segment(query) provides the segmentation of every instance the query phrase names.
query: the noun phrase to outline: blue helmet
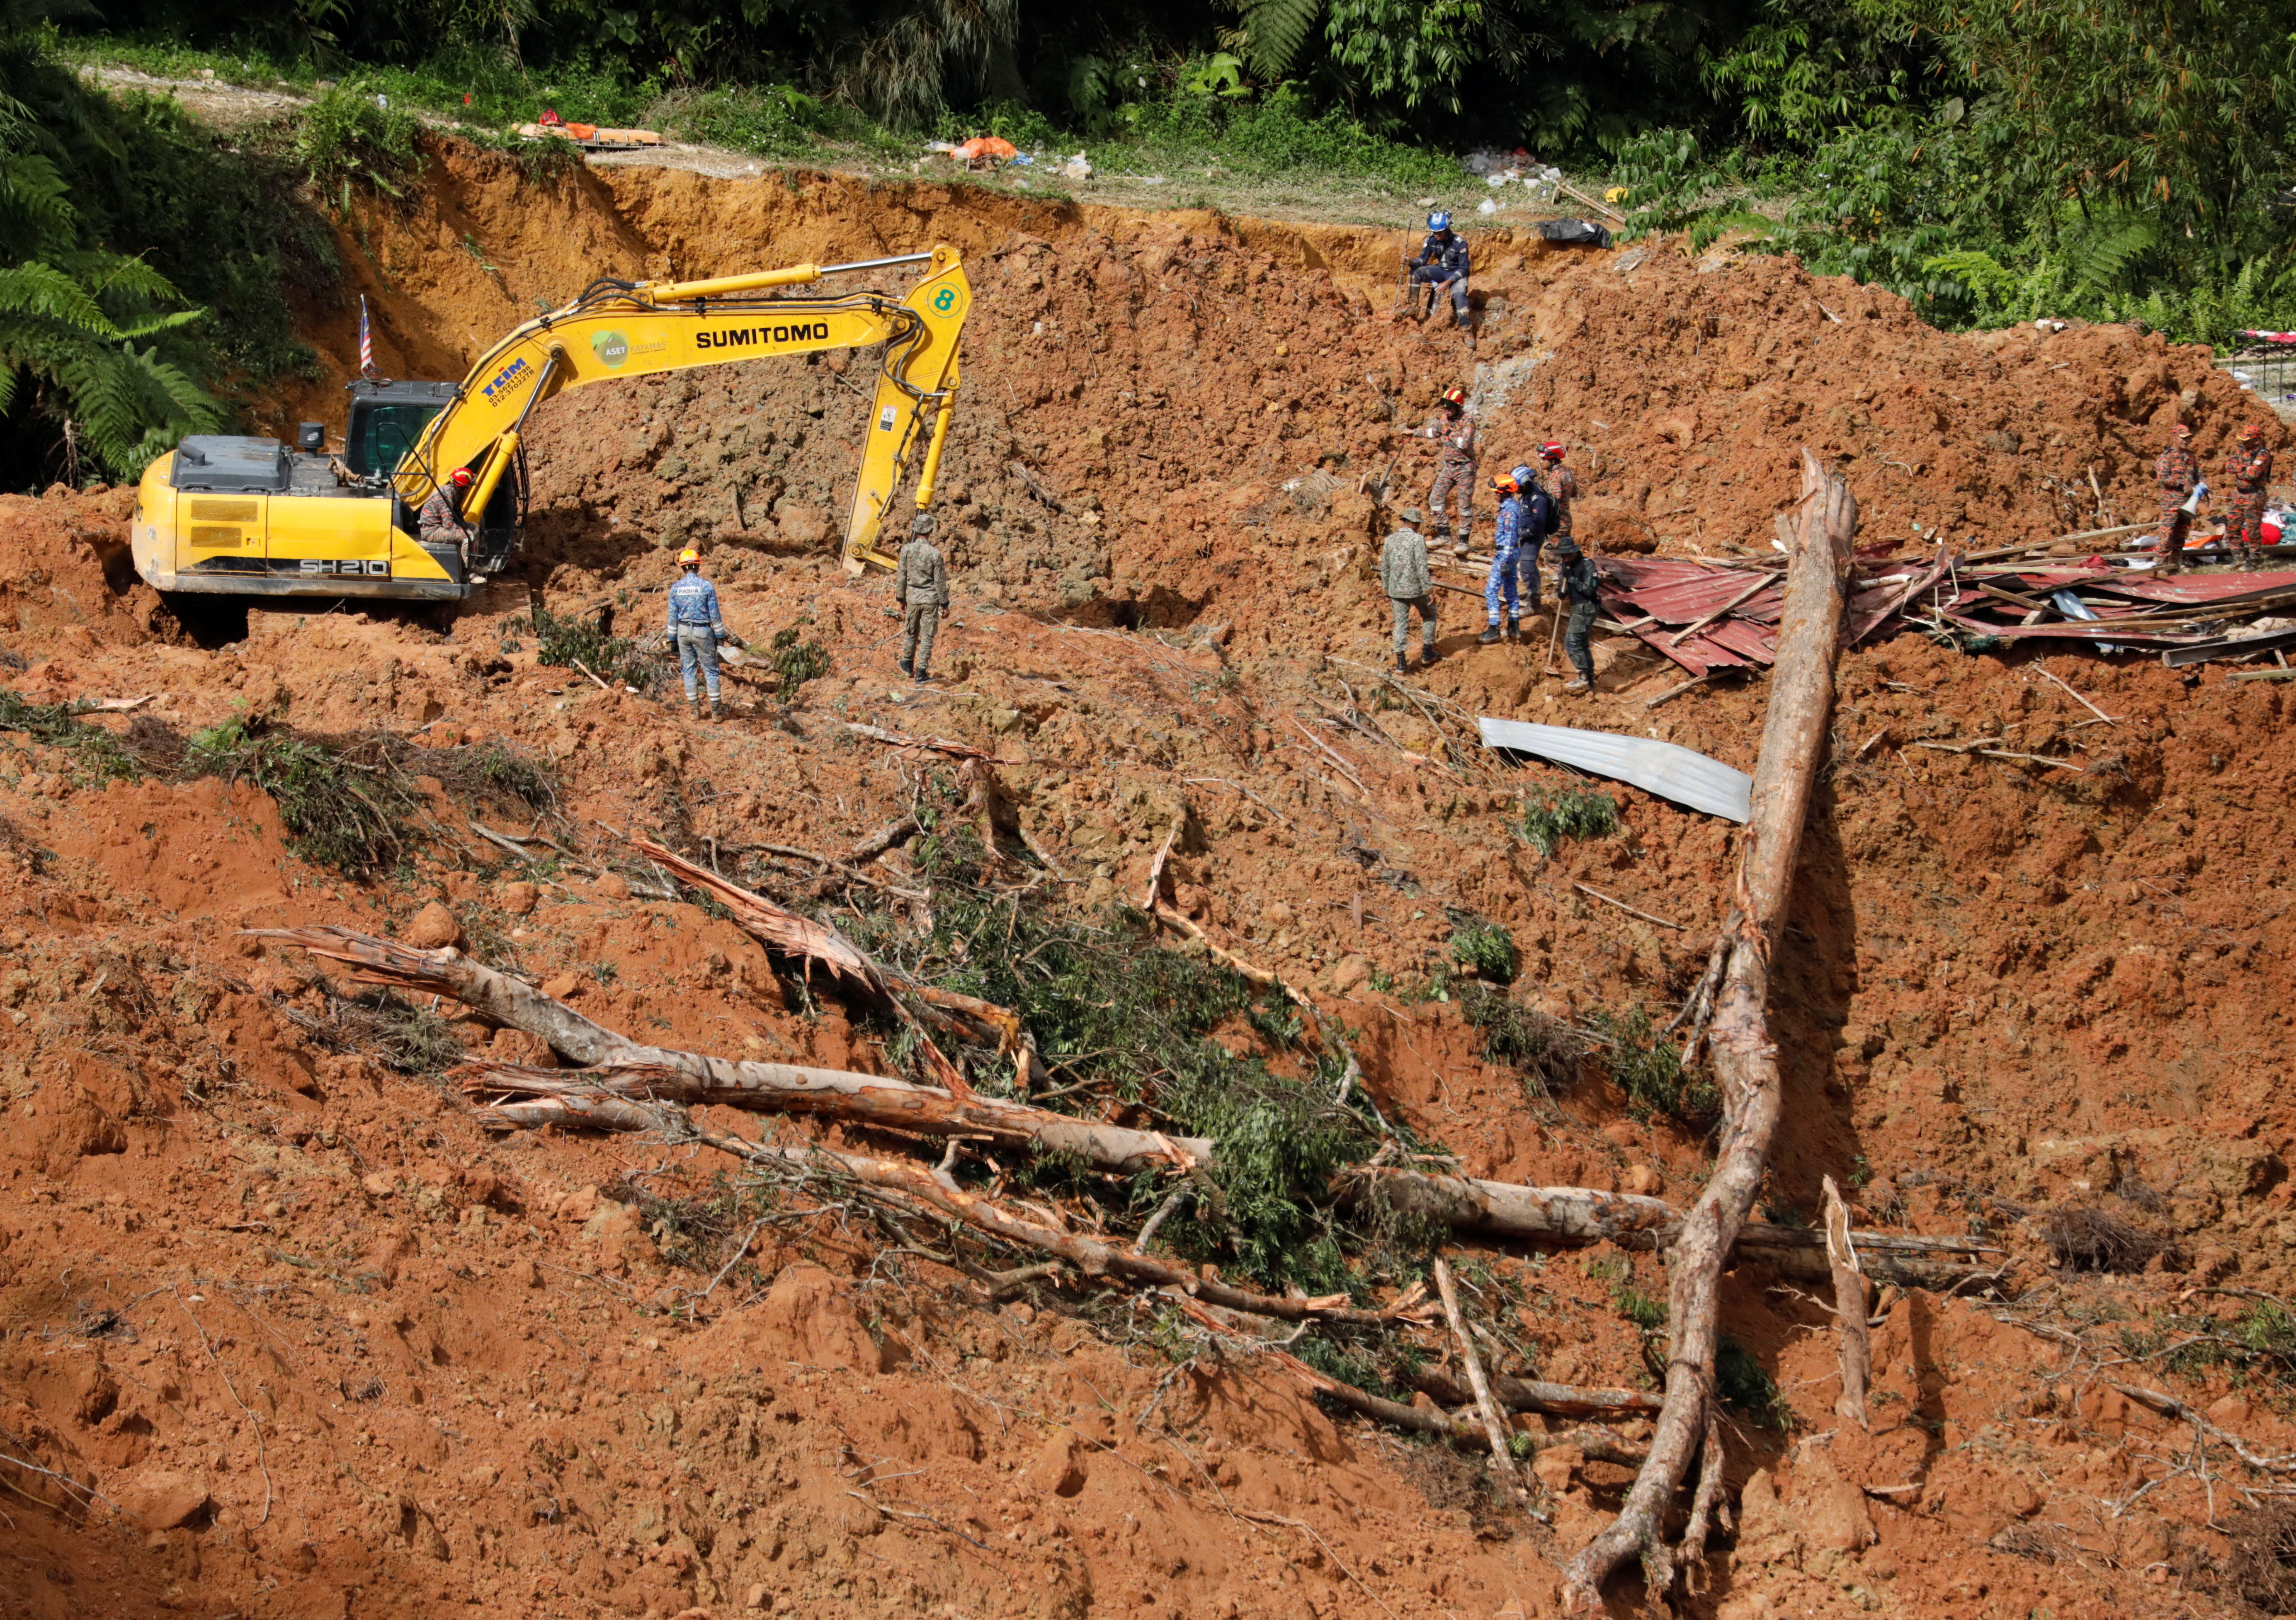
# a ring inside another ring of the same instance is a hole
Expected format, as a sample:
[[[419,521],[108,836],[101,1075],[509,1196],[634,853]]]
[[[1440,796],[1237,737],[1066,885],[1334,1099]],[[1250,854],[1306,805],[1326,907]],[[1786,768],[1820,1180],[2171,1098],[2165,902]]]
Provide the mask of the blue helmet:
[[[1428,215],[1427,228],[1431,232],[1442,232],[1449,230],[1451,225],[1451,216],[1447,211],[1437,210]]]
[[[1528,463],[1519,463],[1511,470],[1512,476],[1521,488],[1529,489],[1534,480],[1534,469]]]

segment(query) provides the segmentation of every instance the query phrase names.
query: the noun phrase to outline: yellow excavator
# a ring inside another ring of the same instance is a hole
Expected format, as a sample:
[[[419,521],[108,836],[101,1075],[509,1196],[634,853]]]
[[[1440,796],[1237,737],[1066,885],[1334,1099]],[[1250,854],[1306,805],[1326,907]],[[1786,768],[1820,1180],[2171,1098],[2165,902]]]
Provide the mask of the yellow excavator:
[[[915,508],[930,506],[959,380],[958,341],[972,296],[956,250],[939,245],[930,253],[683,282],[598,281],[569,305],[523,324],[484,353],[460,382],[355,380],[341,454],[327,454],[323,424],[301,423],[296,447],[246,436],[191,436],[146,470],[139,488],[131,545],[140,577],[163,592],[456,601],[507,565],[519,548],[529,487],[522,433],[537,404],[570,387],[691,367],[882,344],[883,354],[844,543],[848,571],[893,564],[877,544],[889,508],[922,444]],[[788,295],[827,277],[924,264],[924,278],[901,300],[874,291],[832,297]],[[421,507],[460,470],[471,474],[456,508],[469,538],[426,544],[416,522]]]

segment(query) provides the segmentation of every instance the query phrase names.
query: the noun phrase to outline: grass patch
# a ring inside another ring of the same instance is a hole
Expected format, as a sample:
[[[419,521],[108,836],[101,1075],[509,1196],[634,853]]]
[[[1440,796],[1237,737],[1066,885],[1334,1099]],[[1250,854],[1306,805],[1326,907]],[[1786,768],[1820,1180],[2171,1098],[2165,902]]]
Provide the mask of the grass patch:
[[[1683,1068],[1679,1049],[1656,1033],[1647,1011],[1638,1007],[1624,1015],[1597,1011],[1590,1020],[1610,1043],[1605,1057],[1612,1079],[1627,1094],[1629,1108],[1639,1119],[1659,1115],[1670,1117],[1694,1130],[1707,1130],[1720,1117],[1720,1092],[1709,1076]]]
[[[1574,789],[1545,789],[1526,795],[1520,826],[1522,836],[1545,857],[1552,858],[1564,839],[1586,839],[1605,837],[1616,830],[1619,823],[1618,804],[1610,794]]]

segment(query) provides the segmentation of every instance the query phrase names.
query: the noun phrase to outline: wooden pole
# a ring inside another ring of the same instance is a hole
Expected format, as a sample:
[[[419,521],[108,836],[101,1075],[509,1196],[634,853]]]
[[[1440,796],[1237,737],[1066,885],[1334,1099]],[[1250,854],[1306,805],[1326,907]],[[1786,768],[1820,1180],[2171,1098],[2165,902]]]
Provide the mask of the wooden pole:
[[[1832,1176],[1822,1178],[1825,1201],[1825,1241],[1835,1295],[1835,1308],[1841,1333],[1841,1392],[1835,1407],[1837,1414],[1862,1429],[1870,1429],[1868,1402],[1871,1355],[1867,1322],[1868,1289],[1851,1236],[1848,1209]]]
[[[1459,1306],[1454,1278],[1447,1261],[1438,1256],[1432,1267],[1446,1319],[1458,1348],[1490,1452],[1495,1472],[1510,1497],[1520,1497],[1523,1492],[1508,1444],[1506,1424],[1468,1333]]]
[[[1623,1561],[1638,1556],[1653,1600],[1671,1590],[1678,1556],[1693,1562],[1703,1557],[1704,1526],[1677,1550],[1664,1541],[1663,1518],[1711,1426],[1719,1278],[1761,1185],[1781,1104],[1777,1059],[1765,1015],[1772,959],[1783,938],[1793,871],[1827,733],[1857,508],[1845,480],[1803,449],[1801,496],[1789,564],[1780,639],[1741,857],[1729,949],[1710,1035],[1715,1070],[1726,1100],[1721,1142],[1713,1173],[1685,1221],[1669,1264],[1669,1345],[1663,1403],[1649,1452],[1616,1520],[1584,1548],[1565,1570],[1565,1608],[1584,1616],[1603,1613],[1600,1588]]]

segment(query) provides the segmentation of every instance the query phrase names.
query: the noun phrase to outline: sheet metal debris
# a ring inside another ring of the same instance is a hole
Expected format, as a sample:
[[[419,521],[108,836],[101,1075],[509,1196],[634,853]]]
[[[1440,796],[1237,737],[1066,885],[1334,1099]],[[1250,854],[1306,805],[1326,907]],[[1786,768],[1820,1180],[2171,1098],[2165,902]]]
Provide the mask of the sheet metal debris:
[[[2149,559],[2033,557],[1972,564],[1938,546],[1933,555],[1890,558],[1861,554],[1853,574],[1842,634],[1845,646],[1912,629],[1954,640],[2073,639],[2095,642],[2107,651],[2155,650],[2218,640],[2235,624],[2276,610],[2296,610],[2296,572],[2210,571],[2161,577]],[[1774,661],[1784,601],[1784,569],[1774,559],[1735,561],[1605,557],[1603,599],[1611,618],[1648,646],[1696,676],[1732,667],[1767,667]],[[2109,641],[2097,637],[2099,626],[2114,630]]]
[[[1695,810],[1744,823],[1750,819],[1751,778],[1702,754],[1668,742],[1628,735],[1480,716],[1478,723],[1485,746],[1535,755],[1633,785]]]

